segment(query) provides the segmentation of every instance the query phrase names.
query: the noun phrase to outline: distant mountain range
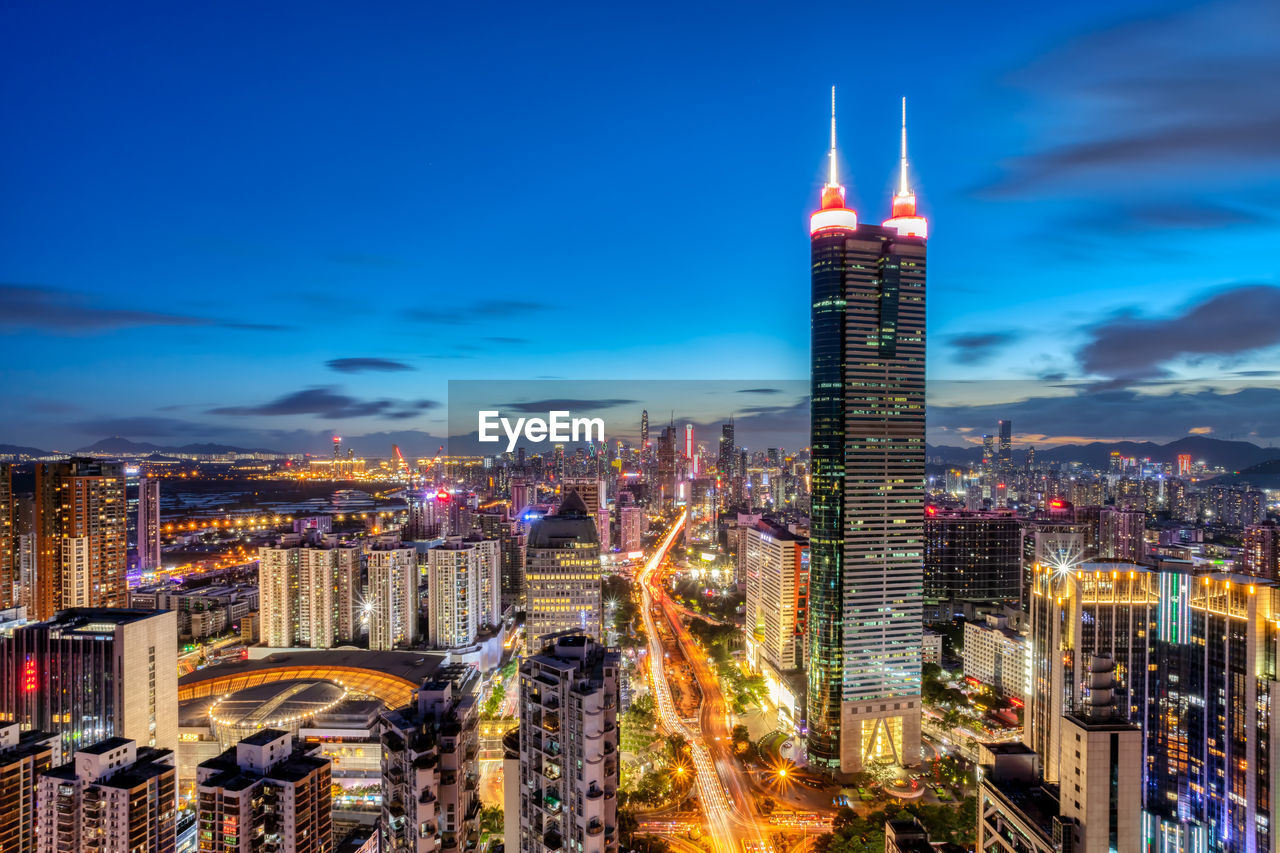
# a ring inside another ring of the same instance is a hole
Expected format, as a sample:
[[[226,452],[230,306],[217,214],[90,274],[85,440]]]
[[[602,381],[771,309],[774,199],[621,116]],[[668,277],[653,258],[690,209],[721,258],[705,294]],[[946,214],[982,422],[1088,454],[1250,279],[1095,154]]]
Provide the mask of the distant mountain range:
[[[254,449],[211,443],[196,443],[179,446],[165,446],[144,442],[135,442],[126,438],[117,436],[106,438],[86,447],[80,448],[75,452],[92,453],[110,453],[133,454],[156,453],[210,454],[233,453],[281,453],[281,451],[262,449]]]
[[[1163,445],[1152,442],[1096,442],[1085,444],[1070,444],[1036,449],[1036,462],[1079,462],[1095,468],[1106,468],[1113,451],[1125,456],[1150,459],[1157,462],[1175,464],[1179,455],[1190,454],[1194,461],[1202,461],[1211,466],[1218,466],[1233,472],[1274,460],[1280,460],[1280,448],[1260,447],[1249,442],[1225,440],[1199,436],[1188,436]],[[927,454],[932,459],[948,463],[975,463],[981,460],[981,446],[958,447],[943,445],[927,445]],[[1026,450],[1014,450],[1014,464],[1022,465],[1026,458]]]

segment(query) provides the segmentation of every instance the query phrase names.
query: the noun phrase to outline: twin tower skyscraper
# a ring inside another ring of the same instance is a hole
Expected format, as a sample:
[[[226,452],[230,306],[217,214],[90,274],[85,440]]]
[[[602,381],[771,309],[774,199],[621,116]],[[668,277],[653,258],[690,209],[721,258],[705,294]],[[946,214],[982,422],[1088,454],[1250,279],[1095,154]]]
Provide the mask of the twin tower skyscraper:
[[[807,745],[810,764],[838,777],[847,777],[878,761],[912,766],[920,761],[922,604],[925,486],[926,220],[918,215],[908,176],[904,98],[899,183],[889,218],[879,226],[860,223],[837,176],[835,91],[833,87],[829,178],[822,190],[821,207],[811,216],[812,335],[811,346],[811,420],[812,490],[808,639]]]

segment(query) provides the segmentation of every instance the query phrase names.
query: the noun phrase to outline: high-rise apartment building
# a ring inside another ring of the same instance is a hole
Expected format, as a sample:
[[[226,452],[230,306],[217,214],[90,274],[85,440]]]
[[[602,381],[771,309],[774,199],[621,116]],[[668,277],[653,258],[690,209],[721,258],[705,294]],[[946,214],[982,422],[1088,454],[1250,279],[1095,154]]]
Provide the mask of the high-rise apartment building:
[[[643,508],[636,506],[619,506],[618,510],[619,550],[624,554],[641,551],[645,517]]]
[[[162,568],[161,542],[160,479],[152,477],[144,477],[138,480],[138,496],[136,538],[136,551],[139,569],[144,572],[153,572]]]
[[[579,494],[571,492],[562,502],[556,514],[540,519],[533,524],[528,535],[526,582],[527,609],[526,628],[528,648],[539,648],[547,636],[569,630],[578,631],[595,638],[602,637],[601,564],[595,524]]]
[[[124,464],[88,458],[72,458],[61,462],[41,463],[36,466],[36,588],[31,618],[50,619],[58,610],[75,607],[125,607],[127,592],[126,568],[128,551]]]
[[[568,633],[546,637],[542,651],[525,659],[520,666],[519,760],[518,773],[505,776],[507,800],[518,802],[518,811],[508,813],[505,836],[509,853],[555,853],[563,849],[592,853],[618,853],[617,795],[620,767],[618,725],[620,656],[585,635]]]
[[[358,547],[343,544],[332,534],[288,534],[272,545],[259,548],[259,606],[262,644],[281,648],[296,647],[329,648],[354,640],[359,631],[361,580],[361,553]]]
[[[1240,564],[1243,573],[1257,577],[1272,580],[1280,580],[1280,526],[1274,520],[1248,526],[1244,533]]]
[[[1098,550],[1097,559],[1103,561],[1130,562],[1142,562],[1145,558],[1145,513],[1139,510],[1114,507],[1101,507],[1098,513]]]
[[[745,632],[749,647],[749,658],[758,658],[779,673],[802,669],[809,591],[809,540],[790,532],[785,526],[762,520],[745,530],[744,572],[746,585],[745,614]]]
[[[58,748],[58,736],[54,733],[37,731],[21,732],[19,725],[0,725],[0,849],[8,853],[33,853],[36,849],[36,837],[35,826],[38,777],[52,768],[54,755]]]
[[[450,537],[444,544],[426,552],[427,626],[427,642],[436,647],[455,648],[473,644],[481,632],[501,622],[500,577],[500,542],[496,539]]]
[[[478,716],[474,692],[477,670],[466,664],[454,664],[443,669],[415,690],[410,705],[384,713],[378,725],[382,744],[382,811],[379,823],[380,850],[394,853],[453,853],[473,849],[478,837]]]
[[[1022,576],[1023,526],[1011,511],[973,512],[939,509],[931,506],[926,509],[924,520],[924,598],[950,602],[1016,603],[1020,600]]]
[[[365,599],[369,614],[369,650],[388,650],[413,645],[418,635],[419,587],[419,572],[416,549],[392,538],[375,542],[367,553],[368,584]]]
[[[912,765],[919,762],[925,441],[925,220],[916,215],[915,199],[906,182],[905,134],[899,190],[893,200],[893,217],[880,226],[859,223],[837,178],[833,95],[831,175],[822,193],[822,206],[811,218],[812,299],[811,410],[812,497],[808,711],[809,764],[832,774],[849,775],[878,760]]]
[[[61,738],[56,760],[60,762],[82,747],[113,737],[127,738],[143,746],[175,750],[178,742],[177,697],[177,626],[175,613],[141,610],[89,608],[64,611],[54,620],[24,625],[0,637],[0,722],[17,723],[23,728],[54,732]]]
[[[78,748],[71,761],[41,774],[37,786],[36,843],[37,853],[59,853],[90,850],[94,853],[172,853],[176,848],[177,784],[173,750],[139,747],[134,741],[117,736]]]
[[[1027,695],[1027,638],[1009,626],[1009,618],[989,613],[984,621],[967,621],[964,626],[963,641],[963,674],[991,687],[998,693],[1025,702]]]
[[[0,463],[0,610],[15,606],[18,602],[18,564],[16,552],[17,538],[17,530],[15,522],[16,506],[12,483],[12,465],[8,463]]]
[[[197,834],[200,853],[257,853],[264,850],[285,853],[331,853],[334,849],[332,826],[331,760],[320,755],[321,745],[296,743],[288,732],[266,728],[242,740],[222,754],[197,766]]]

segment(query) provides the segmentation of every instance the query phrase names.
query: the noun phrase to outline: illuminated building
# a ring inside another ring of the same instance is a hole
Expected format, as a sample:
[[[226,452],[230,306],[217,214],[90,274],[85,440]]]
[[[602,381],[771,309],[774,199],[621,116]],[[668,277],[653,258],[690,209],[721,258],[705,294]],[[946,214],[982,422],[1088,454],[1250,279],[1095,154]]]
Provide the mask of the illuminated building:
[[[604,505],[606,494],[604,481],[595,477],[565,477],[561,482],[561,496],[562,500],[571,492],[577,492],[586,506],[589,515],[596,517],[599,511]]]
[[[1027,695],[1027,637],[1011,629],[1007,617],[988,613],[984,622],[965,621],[963,637],[963,674],[991,687],[1000,695],[1009,696],[1025,702]]]
[[[331,761],[320,756],[320,744],[296,744],[288,732],[268,728],[244,739],[215,758],[201,763],[197,770],[197,835],[200,853],[254,853],[265,850],[287,853],[329,853],[333,850],[331,804]]]
[[[60,853],[64,851],[100,851],[104,853],[171,853],[176,849],[177,787],[173,750],[140,747],[132,740],[114,737],[76,749],[73,761],[47,771],[38,778],[36,821],[36,848],[39,853]]]
[[[475,669],[466,664],[454,664],[420,685],[407,706],[383,713],[378,726],[382,744],[382,809],[379,822],[380,849],[389,853],[451,853],[474,849],[479,835],[477,818],[481,805],[478,793],[478,715],[474,693]],[[508,823],[517,819],[517,815],[510,815]]]
[[[1129,562],[1142,562],[1145,558],[1145,514],[1138,510],[1115,507],[1101,507],[1098,512],[1098,531],[1097,536],[1098,550],[1097,559],[1104,561]]]
[[[373,544],[367,554],[368,584],[364,602],[369,616],[369,650],[390,650],[400,647],[413,645],[417,637],[419,601],[419,572],[416,548],[402,544],[391,536]]]
[[[1271,714],[1280,699],[1276,656],[1280,648],[1280,586],[1247,575],[1168,572],[1161,574],[1161,600],[1157,642],[1149,672],[1150,692],[1145,800],[1144,848],[1172,853],[1240,853],[1276,850],[1280,843],[1276,806],[1278,736]]]
[[[1023,527],[1012,512],[971,512],[939,509],[929,505],[924,516],[924,598],[944,602],[974,601],[984,603],[1014,603],[1020,600]]]
[[[498,539],[500,566],[500,613],[523,598],[524,577],[527,543],[527,534],[521,531],[518,524],[501,511],[479,513],[474,518],[478,528],[486,539]]]
[[[153,572],[162,568],[161,547],[160,482],[158,478],[144,477],[138,481],[138,510],[136,531],[137,541],[136,549],[139,569],[143,572]]]
[[[443,545],[426,551],[426,575],[428,623],[427,642],[435,647],[452,648],[468,646],[474,643],[481,632],[501,622],[499,540],[492,539],[451,537]]]
[[[833,91],[830,177],[822,192],[822,207],[811,216],[812,292],[812,382],[811,405],[812,501],[807,740],[809,763],[827,772],[847,776],[880,761],[913,764],[919,761],[925,457],[925,220],[916,215],[915,198],[906,181],[905,155],[891,218],[881,226],[859,224],[856,213],[845,206],[845,192],[837,177]]]
[[[37,619],[50,619],[58,610],[74,607],[123,607],[126,601],[127,527],[124,464],[85,458],[73,458],[63,461],[36,465],[37,588],[30,617]]]
[[[618,508],[619,550],[625,554],[641,551],[642,546],[642,537],[645,521],[643,508],[635,506],[622,506]]]
[[[1274,520],[1248,526],[1245,530],[1241,555],[1241,564],[1243,573],[1271,580],[1280,580],[1280,526]]]
[[[746,639],[760,658],[778,672],[802,669],[804,639],[808,601],[809,559],[809,544],[807,540],[770,521],[762,520],[745,529],[744,569],[746,585],[745,613]]]
[[[38,731],[21,732],[17,724],[0,725],[0,849],[9,853],[31,853],[36,850],[35,840],[36,798],[39,775],[51,769],[58,739],[56,734]]]
[[[55,620],[27,624],[0,636],[0,722],[17,723],[24,728],[54,732],[61,738],[57,760],[64,760],[81,747],[111,737],[126,737],[142,745],[168,749],[177,748],[177,634],[175,613],[139,610],[87,608],[62,611]]]
[[[1179,454],[1177,457],[1177,476],[1181,478],[1190,476],[1191,471],[1192,457],[1190,454]]]
[[[602,599],[599,545],[595,524],[580,494],[571,491],[554,515],[547,516],[534,522],[529,532],[526,563],[526,591],[527,605],[526,628],[528,648],[540,648],[546,636],[569,630],[579,631],[593,637],[602,637]]]
[[[1142,723],[1147,709],[1147,673],[1160,603],[1159,575],[1146,567],[1123,563],[1081,563],[1057,568],[1036,564],[1032,579],[1026,708],[1023,741],[1041,756],[1044,780],[1055,784],[1060,781],[1061,765],[1058,747],[1061,736],[1061,715],[1080,707],[1082,685],[1092,657],[1108,657],[1114,662],[1114,695],[1118,712],[1126,720]]]
[[[1012,450],[1011,421],[1007,419],[1000,419],[998,425],[999,441],[996,460],[1000,478],[1008,478],[1012,472]]]
[[[719,447],[717,469],[723,481],[727,483],[734,473],[734,457],[735,427],[732,419],[727,423],[723,424]]]
[[[653,493],[658,500],[650,502],[657,507],[670,506],[677,498],[677,472],[675,444],[676,440],[674,424],[662,429],[657,450],[656,481],[653,485]]]
[[[509,811],[504,833],[508,850],[524,853],[556,853],[562,849],[590,853],[618,853],[617,793],[620,780],[618,711],[620,656],[582,634],[567,633],[544,637],[546,644],[539,653],[526,657],[519,668],[520,712],[518,772],[504,775],[505,801],[518,807]]]
[[[687,475],[691,478],[697,476],[698,472],[698,464],[696,456],[695,433],[693,424],[685,424],[684,453],[684,457],[686,464]]]
[[[641,450],[649,446],[649,419],[647,410],[642,410],[640,432]]]
[[[15,521],[16,505],[12,485],[12,465],[8,463],[0,463],[0,609],[6,609],[18,603],[17,590],[18,577],[16,552],[17,532]]]
[[[263,645],[281,648],[299,647],[328,648],[354,640],[359,632],[360,551],[357,547],[343,544],[333,534],[306,536],[289,533],[273,545],[259,548],[259,597],[260,631]]]

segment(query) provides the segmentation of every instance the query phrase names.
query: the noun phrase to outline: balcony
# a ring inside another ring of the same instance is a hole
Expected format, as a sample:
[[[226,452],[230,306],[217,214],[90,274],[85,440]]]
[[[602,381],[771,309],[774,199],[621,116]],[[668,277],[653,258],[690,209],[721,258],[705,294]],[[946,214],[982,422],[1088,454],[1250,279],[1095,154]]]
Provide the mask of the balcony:
[[[558,831],[553,830],[543,835],[543,845],[550,850],[559,850],[563,845],[563,839]]]
[[[553,814],[558,814],[561,808],[562,802],[558,795],[549,792],[543,799],[543,805],[545,810]]]
[[[543,718],[541,726],[545,731],[552,733],[558,733],[560,729],[560,720],[558,714],[546,714]]]
[[[586,834],[589,836],[599,836],[604,830],[604,826],[599,820],[593,820],[586,826]]]

